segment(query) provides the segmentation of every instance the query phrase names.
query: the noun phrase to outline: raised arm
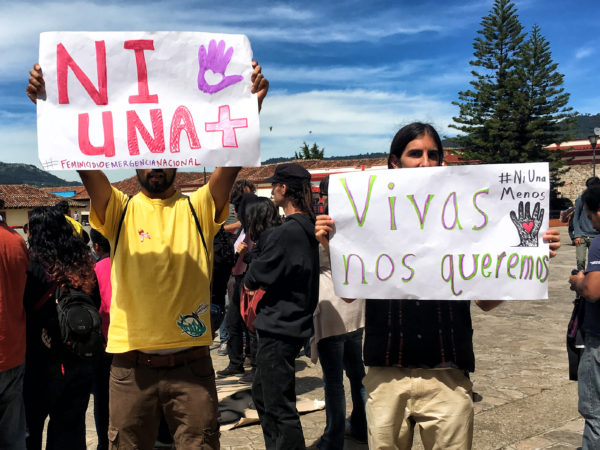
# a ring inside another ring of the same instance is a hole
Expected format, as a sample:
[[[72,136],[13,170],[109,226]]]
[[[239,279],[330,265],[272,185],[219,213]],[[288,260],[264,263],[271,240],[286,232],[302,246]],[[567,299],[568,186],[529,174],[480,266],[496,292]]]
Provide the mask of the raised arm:
[[[101,222],[104,223],[106,210],[109,202],[112,191],[109,180],[103,172],[98,170],[80,170],[78,173],[90,197],[91,204]]]
[[[215,220],[219,217],[228,200],[229,194],[241,167],[218,167],[209,179],[209,188],[215,204]],[[269,83],[262,73],[262,68],[256,61],[252,61],[253,72],[251,78],[252,85],[251,92],[257,94],[259,112],[261,109],[263,101],[267,94],[269,86]]]
[[[41,67],[38,63],[35,63],[29,73],[30,77],[28,78],[29,83],[26,89],[27,96],[31,99],[32,102],[37,104],[37,99],[39,98],[45,101],[46,95],[45,84]]]
[[[587,273],[580,271],[575,275],[573,275],[568,279],[572,290],[576,291],[579,295],[583,296],[587,301],[594,303],[600,300],[600,271],[591,271]]]
[[[78,171],[82,181],[90,197],[90,200],[100,220],[104,223],[106,210],[111,193],[111,185],[104,173],[96,170],[90,171]],[[29,83],[26,88],[26,92],[31,101],[37,104],[38,99],[45,99],[46,94],[45,83],[40,65],[36,63],[30,71]]]

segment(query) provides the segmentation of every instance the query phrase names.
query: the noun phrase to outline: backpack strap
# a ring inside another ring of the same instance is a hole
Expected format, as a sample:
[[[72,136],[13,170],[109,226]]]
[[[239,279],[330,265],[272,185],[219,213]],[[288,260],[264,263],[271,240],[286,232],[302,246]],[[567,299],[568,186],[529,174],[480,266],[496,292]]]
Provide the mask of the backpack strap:
[[[192,204],[189,195],[187,199],[190,209],[194,219],[204,247],[207,259],[209,262],[209,255],[206,242],[204,237],[203,232],[195,211]],[[114,246],[113,251],[113,261],[116,256],[116,251],[119,241],[120,233],[131,197],[128,197],[126,204],[121,216],[118,227]]]
[[[210,266],[210,260],[208,251],[207,247],[201,226],[198,219],[195,211],[191,202],[191,200],[189,196],[187,196],[187,200],[192,214],[194,219],[201,238],[205,251],[207,259],[208,264],[209,262],[209,268]]]
[[[127,211],[128,205],[131,199],[131,196],[129,196],[119,221],[116,237],[115,242],[113,249],[113,261],[116,256],[116,251],[119,240],[120,233],[125,216]]]
[[[48,290],[38,301],[33,307],[33,311],[38,311],[53,295],[58,285],[58,281],[53,281],[50,286]]]

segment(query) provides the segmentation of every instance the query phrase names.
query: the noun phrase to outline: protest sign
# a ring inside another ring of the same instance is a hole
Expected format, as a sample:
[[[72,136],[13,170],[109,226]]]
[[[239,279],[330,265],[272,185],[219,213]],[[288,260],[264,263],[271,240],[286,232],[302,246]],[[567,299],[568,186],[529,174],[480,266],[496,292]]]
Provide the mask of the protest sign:
[[[194,32],[47,32],[40,35],[40,64],[44,74],[47,98],[38,100],[38,145],[40,162],[46,170],[83,169],[168,168],[207,166],[255,166],[260,164],[258,111],[256,95],[251,93],[252,53],[249,41],[245,36]]]
[[[549,274],[549,246],[541,239],[548,227],[549,199],[549,171],[547,163],[441,167],[372,171],[340,174],[332,176],[329,183],[329,212],[335,222],[335,233],[331,239],[331,261],[336,295],[348,298],[471,300],[546,299]]]

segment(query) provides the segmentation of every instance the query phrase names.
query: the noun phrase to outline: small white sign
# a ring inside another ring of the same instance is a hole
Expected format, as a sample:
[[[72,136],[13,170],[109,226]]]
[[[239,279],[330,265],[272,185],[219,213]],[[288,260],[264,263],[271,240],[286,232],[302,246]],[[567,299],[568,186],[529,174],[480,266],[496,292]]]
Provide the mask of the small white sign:
[[[331,240],[331,261],[336,294],[342,298],[467,300],[521,300],[546,299],[549,275],[549,246],[541,239],[548,227],[549,203],[549,171],[547,163],[440,167],[370,171],[333,175],[329,183],[329,208],[336,228]]]
[[[40,61],[46,85],[47,98],[38,101],[38,145],[40,162],[46,170],[198,167],[203,166],[260,166],[258,109],[256,95],[251,93],[252,53],[250,44],[246,36],[192,32],[47,32],[40,35]]]

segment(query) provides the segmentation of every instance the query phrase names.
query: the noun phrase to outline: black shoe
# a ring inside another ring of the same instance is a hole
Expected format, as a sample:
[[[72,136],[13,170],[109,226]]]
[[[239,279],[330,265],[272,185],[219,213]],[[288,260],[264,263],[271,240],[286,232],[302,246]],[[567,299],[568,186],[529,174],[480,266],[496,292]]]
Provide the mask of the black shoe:
[[[368,438],[366,432],[363,434],[356,434],[352,429],[350,421],[346,418],[345,425],[345,430],[344,437],[353,440],[358,443],[362,444],[366,444],[368,442]]]
[[[255,373],[255,372],[256,371],[252,370],[248,372],[246,372],[243,376],[242,375],[238,381],[238,383],[243,384],[247,384],[252,385]]]
[[[243,367],[239,368],[234,366],[229,365],[224,369],[216,372],[217,376],[220,378],[239,375],[244,375],[245,371]]]

